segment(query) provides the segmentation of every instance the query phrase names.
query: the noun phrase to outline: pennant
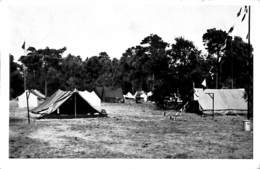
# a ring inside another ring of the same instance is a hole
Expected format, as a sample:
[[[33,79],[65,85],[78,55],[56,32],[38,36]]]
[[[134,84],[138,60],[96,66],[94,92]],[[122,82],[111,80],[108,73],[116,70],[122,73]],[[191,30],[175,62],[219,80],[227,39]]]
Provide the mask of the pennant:
[[[245,6],[244,11],[245,12],[247,13],[248,9],[247,11],[247,6]]]
[[[214,74],[212,71],[213,67],[212,65],[209,71],[209,75],[210,74],[212,80],[213,80]]]
[[[213,68],[213,67],[212,65],[209,71],[209,73],[213,73],[211,72]]]
[[[232,32],[234,28],[234,26],[233,26],[229,29],[228,34],[231,33],[232,33]]]
[[[242,9],[242,6],[237,14],[237,17],[239,17],[241,13]]]
[[[210,72],[211,79],[213,80],[214,78],[215,73],[214,75],[214,73]]]
[[[249,32],[246,37],[246,39],[249,39]]]
[[[226,41],[225,44],[221,47],[221,51],[225,49],[226,47]]]
[[[220,63],[222,58],[223,57],[219,57],[218,62]]]
[[[247,13],[245,13],[241,21],[242,23],[244,21],[246,14]]]
[[[206,80],[205,78],[201,84],[205,89],[206,87]]]
[[[25,49],[25,40],[22,46],[22,49]]]

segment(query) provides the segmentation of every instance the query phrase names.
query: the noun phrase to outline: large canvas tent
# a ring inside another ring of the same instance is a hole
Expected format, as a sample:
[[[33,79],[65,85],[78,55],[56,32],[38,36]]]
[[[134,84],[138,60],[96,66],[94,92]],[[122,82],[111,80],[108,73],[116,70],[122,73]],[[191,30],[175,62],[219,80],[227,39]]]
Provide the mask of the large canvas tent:
[[[238,114],[246,114],[247,112],[247,102],[245,98],[244,99],[245,90],[243,89],[206,89],[204,90],[200,88],[195,88],[194,96],[194,100],[198,103],[199,108],[202,112],[206,114],[210,114],[213,113],[213,93],[214,95],[214,112],[216,113],[225,114],[229,113]]]
[[[45,95],[44,95],[39,91],[35,89],[30,89],[32,90],[27,90],[21,94],[21,95],[17,97],[18,99],[18,106],[19,108],[23,108],[27,107],[27,103],[26,94],[27,92],[29,96],[28,99],[28,104],[29,108],[37,107],[41,101],[43,101],[45,99]]]
[[[123,93],[121,88],[105,87],[97,87],[96,86],[95,91],[101,100],[105,102],[123,102],[124,100]]]
[[[76,91],[78,90],[70,91],[66,91],[58,90],[44,102],[34,109],[30,111],[39,117],[80,117],[88,115],[93,115],[96,113],[100,113],[101,111],[101,102],[97,95],[93,92],[83,91]]]

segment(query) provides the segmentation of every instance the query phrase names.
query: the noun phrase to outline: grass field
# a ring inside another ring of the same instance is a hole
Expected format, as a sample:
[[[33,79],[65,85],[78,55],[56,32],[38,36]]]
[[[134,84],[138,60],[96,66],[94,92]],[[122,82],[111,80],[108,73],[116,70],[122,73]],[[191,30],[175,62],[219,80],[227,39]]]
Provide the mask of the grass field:
[[[238,116],[216,116],[214,120],[210,117],[202,117],[195,114],[185,113],[175,121],[170,120],[168,116],[163,116],[163,111],[157,109],[151,104],[134,104],[136,103],[121,104],[103,103],[102,106],[108,113],[109,117],[105,118],[56,119],[52,119],[32,120],[31,125],[27,124],[26,114],[26,110],[17,108],[15,102],[10,102],[10,109],[9,148],[9,157],[12,158],[151,158],[206,159],[249,159],[253,158],[253,132],[247,132],[243,131],[243,121],[246,117]]]

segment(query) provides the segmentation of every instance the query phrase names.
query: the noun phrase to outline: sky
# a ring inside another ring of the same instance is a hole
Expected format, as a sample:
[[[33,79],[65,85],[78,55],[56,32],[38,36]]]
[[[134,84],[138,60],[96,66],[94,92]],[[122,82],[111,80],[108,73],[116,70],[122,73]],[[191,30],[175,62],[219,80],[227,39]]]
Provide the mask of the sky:
[[[235,24],[235,29],[231,35],[236,35],[240,36],[245,40],[247,33],[247,18],[243,23],[236,15],[242,5],[216,5],[199,3],[199,5],[193,4],[178,4],[169,2],[151,1],[90,1],[74,3],[70,2],[62,3],[55,1],[58,3],[47,2],[49,3],[36,3],[29,1],[31,3],[12,3],[8,4],[8,13],[10,40],[10,53],[14,55],[17,60],[24,52],[21,47],[25,40],[26,47],[31,46],[38,48],[44,48],[47,46],[51,48],[61,48],[66,46],[68,50],[64,53],[65,57],[69,53],[76,55],[80,55],[83,60],[87,57],[94,56],[105,50],[111,58],[120,58],[127,48],[138,45],[147,36],[151,34],[157,34],[165,41],[169,43],[174,43],[175,38],[181,36],[194,42],[195,46],[204,51],[205,50],[202,40],[202,36],[207,29],[214,28],[221,29],[227,31]]]

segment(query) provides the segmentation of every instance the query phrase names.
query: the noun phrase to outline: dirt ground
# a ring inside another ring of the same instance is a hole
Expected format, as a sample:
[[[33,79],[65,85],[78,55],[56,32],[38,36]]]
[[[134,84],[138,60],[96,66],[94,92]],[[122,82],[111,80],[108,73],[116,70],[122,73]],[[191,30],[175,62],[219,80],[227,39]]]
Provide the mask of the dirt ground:
[[[216,116],[214,120],[210,117],[202,117],[196,114],[186,113],[182,114],[176,121],[170,120],[169,116],[163,116],[163,111],[156,109],[154,105],[150,103],[142,104],[128,103],[124,104],[110,103],[102,103],[102,107],[108,112],[109,117],[105,118],[56,119],[52,119],[32,120],[30,126],[27,122],[26,109],[18,109],[16,104],[13,100],[10,104],[9,147],[9,157],[12,158],[159,158],[198,159],[253,159],[253,132],[247,132],[243,131],[243,121],[246,117],[238,116]]]

